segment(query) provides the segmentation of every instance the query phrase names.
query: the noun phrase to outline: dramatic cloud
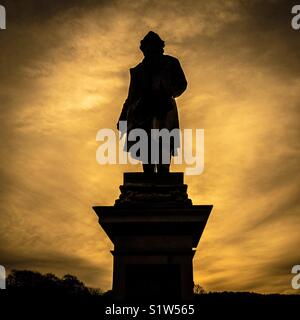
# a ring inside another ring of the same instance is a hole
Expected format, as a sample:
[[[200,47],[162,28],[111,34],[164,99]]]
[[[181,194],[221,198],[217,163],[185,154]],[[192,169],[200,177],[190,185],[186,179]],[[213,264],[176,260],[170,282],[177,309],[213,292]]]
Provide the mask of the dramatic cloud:
[[[7,10],[7,30],[0,32],[1,53],[0,57],[1,145],[1,188],[0,263],[10,268],[26,268],[47,272],[76,274],[89,285],[109,290],[111,283],[112,258],[109,251],[113,246],[99,226],[91,206],[95,204],[111,205],[118,196],[118,186],[122,181],[122,172],[142,170],[135,166],[98,166],[95,157],[97,146],[95,135],[100,128],[114,128],[127,92],[130,68],[143,58],[138,48],[140,39],[150,30],[157,31],[166,42],[166,53],[179,57],[189,83],[187,92],[178,99],[181,128],[205,128],[205,172],[200,176],[186,177],[190,196],[195,204],[213,204],[214,208],[195,257],[195,282],[199,282],[208,290],[249,290],[263,292],[292,292],[290,285],[292,265],[300,263],[299,248],[299,165],[300,135],[299,129],[300,97],[300,33],[290,27],[292,1],[146,1],[16,1],[1,1]],[[174,166],[172,170],[183,170]]]

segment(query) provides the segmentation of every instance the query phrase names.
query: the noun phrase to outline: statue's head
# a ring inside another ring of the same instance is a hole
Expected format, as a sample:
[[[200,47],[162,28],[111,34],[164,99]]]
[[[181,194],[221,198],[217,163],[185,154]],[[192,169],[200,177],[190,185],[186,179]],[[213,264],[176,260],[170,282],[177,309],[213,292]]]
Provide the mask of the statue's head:
[[[146,36],[141,40],[140,44],[140,48],[143,53],[145,57],[148,56],[150,56],[154,54],[161,54],[164,52],[164,48],[165,44],[158,34],[152,31],[149,31]]]

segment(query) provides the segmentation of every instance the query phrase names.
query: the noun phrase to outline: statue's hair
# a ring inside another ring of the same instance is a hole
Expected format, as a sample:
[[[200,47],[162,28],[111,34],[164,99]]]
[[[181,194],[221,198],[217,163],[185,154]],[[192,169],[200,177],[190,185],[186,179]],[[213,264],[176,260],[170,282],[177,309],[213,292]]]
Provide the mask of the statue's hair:
[[[163,52],[163,49],[165,45],[165,43],[160,37],[158,34],[152,31],[149,31],[146,36],[141,40],[140,44],[140,48],[143,53],[144,53],[146,47],[150,46],[158,50]]]

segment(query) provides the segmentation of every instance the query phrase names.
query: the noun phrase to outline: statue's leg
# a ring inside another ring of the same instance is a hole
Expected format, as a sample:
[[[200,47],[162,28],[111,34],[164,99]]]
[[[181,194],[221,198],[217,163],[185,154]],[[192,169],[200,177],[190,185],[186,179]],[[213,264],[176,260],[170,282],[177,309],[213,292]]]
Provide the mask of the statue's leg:
[[[165,174],[169,173],[170,165],[171,164],[158,164],[157,166],[157,170],[158,174]]]
[[[159,163],[157,165],[157,173],[162,174],[170,173],[169,172],[171,157],[170,150],[167,150],[167,151],[163,149],[162,141],[163,140],[159,139]],[[163,163],[163,151],[168,152],[168,158],[169,162],[167,163]]]
[[[155,171],[155,165],[153,164],[143,164],[143,170],[145,174],[153,174]]]
[[[143,163],[143,170],[145,174],[153,174],[155,171],[155,167],[156,165],[151,163],[151,140],[150,129],[149,129],[145,131],[147,131],[148,139],[148,163]]]

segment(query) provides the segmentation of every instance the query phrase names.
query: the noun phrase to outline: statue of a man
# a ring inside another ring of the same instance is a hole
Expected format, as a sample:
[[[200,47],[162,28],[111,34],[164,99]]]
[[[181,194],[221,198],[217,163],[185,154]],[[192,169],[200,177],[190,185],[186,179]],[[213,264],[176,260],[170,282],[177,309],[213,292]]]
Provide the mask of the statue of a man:
[[[168,163],[163,163],[161,155],[157,163],[151,163],[151,129],[166,129],[170,131],[174,129],[179,129],[179,124],[178,113],[175,98],[181,95],[185,90],[187,86],[187,82],[185,76],[178,60],[174,57],[164,54],[164,48],[165,44],[158,34],[151,31],[141,41],[140,48],[144,55],[144,59],[135,67],[130,69],[130,74],[131,78],[128,95],[119,118],[117,126],[119,130],[119,121],[127,121],[127,137],[125,150],[129,152],[132,145],[136,143],[128,140],[128,135],[132,129],[140,128],[145,130],[148,135],[148,158],[143,163],[143,169],[145,173],[168,173],[170,164],[171,156],[176,154],[176,150],[179,146],[179,142],[177,143],[171,142],[169,153],[169,159]],[[162,152],[160,144],[160,156]],[[174,139],[180,141],[178,137]]]

